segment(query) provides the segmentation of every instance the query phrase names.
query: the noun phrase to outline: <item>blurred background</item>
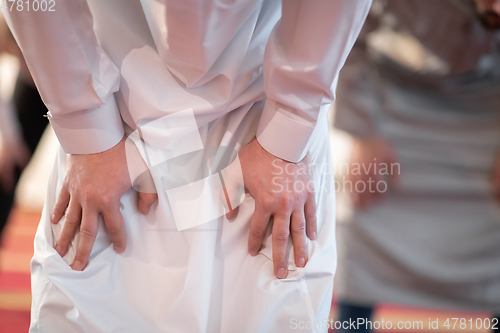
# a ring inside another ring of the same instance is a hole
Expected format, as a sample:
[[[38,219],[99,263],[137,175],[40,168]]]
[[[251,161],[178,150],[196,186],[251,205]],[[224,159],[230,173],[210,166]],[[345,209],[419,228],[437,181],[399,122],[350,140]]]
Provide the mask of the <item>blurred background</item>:
[[[1,197],[0,195],[1,218],[6,220],[6,224],[1,234],[0,243],[0,332],[7,333],[27,332],[29,327],[31,298],[30,287],[30,261],[33,254],[33,241],[45,198],[49,175],[55,156],[55,152],[58,144],[56,137],[48,126],[43,135],[36,151],[20,177],[17,187],[13,193],[13,185],[7,184],[2,176]],[[3,125],[0,125],[0,147],[10,145],[16,150],[19,143],[12,143],[12,140],[21,140],[18,136],[5,133],[9,130],[3,128],[7,126],[19,126],[19,120],[15,120],[18,124],[12,125],[13,120],[4,113],[16,114],[14,103],[14,93],[20,70],[20,61],[17,55],[4,52],[0,57],[0,93],[4,115],[0,119]],[[18,178],[18,167],[15,162],[16,158],[11,152],[0,148],[0,169],[3,175],[14,180]],[[46,126],[43,119],[34,120],[41,123],[41,127]],[[12,198],[14,200],[13,209],[9,210]],[[42,115],[32,116],[36,119]],[[5,215],[10,211],[9,217]]]
[[[336,176],[338,265],[331,316],[335,320],[368,318],[373,321],[412,322],[422,321],[426,325],[421,329],[380,329],[372,331],[441,332],[491,332],[484,324],[500,314],[500,167],[498,156],[500,143],[500,0],[376,0],[363,30],[341,74],[336,102],[330,114],[332,129],[330,138]],[[33,242],[58,142],[43,116],[46,111],[35,90],[21,56],[2,21],[0,55],[0,205],[5,222],[0,243],[0,333],[28,331],[31,301],[29,263],[33,253]],[[467,326],[446,327],[447,318],[466,318]],[[428,322],[437,318],[440,324],[428,330]]]

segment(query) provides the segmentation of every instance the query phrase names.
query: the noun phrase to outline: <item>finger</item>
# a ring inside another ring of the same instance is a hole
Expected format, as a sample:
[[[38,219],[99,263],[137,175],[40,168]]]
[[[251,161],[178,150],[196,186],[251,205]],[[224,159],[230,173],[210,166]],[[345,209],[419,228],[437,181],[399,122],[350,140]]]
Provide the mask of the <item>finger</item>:
[[[306,225],[306,231],[307,235],[310,240],[316,240],[317,238],[317,225],[316,210],[317,212],[315,197],[314,193],[311,193],[308,199],[305,204],[304,208],[304,212]]]
[[[139,192],[138,207],[139,211],[144,215],[148,215],[151,207],[158,199],[158,195],[155,193],[147,193]]]
[[[77,248],[75,257],[73,262],[71,266],[73,270],[78,271],[82,271],[86,266],[94,244],[97,232],[98,226],[98,213],[94,211],[83,210],[82,217],[82,221],[80,229],[80,239]]]
[[[56,251],[62,256],[66,255],[70,244],[73,239],[76,232],[80,224],[81,220],[81,206],[76,202],[72,200],[69,204],[68,208],[66,211],[64,224],[62,228],[61,233],[55,247]]]
[[[119,208],[119,205],[117,205],[112,208],[102,211],[104,221],[110,240],[113,245],[116,252],[119,253],[124,253],[126,246],[126,237],[124,227],[123,217]]]
[[[273,257],[274,269],[276,277],[280,279],[286,278],[288,274],[288,261],[287,252],[288,242],[290,231],[290,215],[289,214],[282,216],[274,215],[274,223],[272,233],[273,251]]]
[[[303,267],[306,265],[308,258],[307,247],[306,228],[304,212],[302,209],[292,213],[291,220],[291,233],[294,250],[295,265],[298,267]]]
[[[248,251],[252,256],[256,256],[260,250],[267,232],[268,227],[271,215],[271,213],[265,211],[261,206],[256,203],[255,211],[251,218],[250,225],[250,229],[248,245]]]
[[[68,190],[67,191],[67,187],[66,183],[64,183],[61,189],[57,200],[53,210],[53,214],[51,218],[51,222],[55,224],[57,224],[62,218],[66,209],[67,208],[70,201],[70,194]]]

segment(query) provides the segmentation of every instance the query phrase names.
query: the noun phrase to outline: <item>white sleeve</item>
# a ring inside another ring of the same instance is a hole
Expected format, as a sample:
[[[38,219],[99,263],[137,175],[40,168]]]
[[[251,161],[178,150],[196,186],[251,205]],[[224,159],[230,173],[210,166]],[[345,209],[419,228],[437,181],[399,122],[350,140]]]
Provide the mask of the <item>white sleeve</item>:
[[[291,162],[298,162],[305,156],[309,147],[309,141],[317,121],[320,108],[333,102],[339,73],[360,31],[371,5],[371,0],[283,0],[282,17],[274,29],[266,47],[264,63],[264,77],[266,96],[266,102],[257,132],[257,139],[264,149],[278,157]]]
[[[69,154],[87,154],[100,152],[111,148],[121,140],[124,134],[123,123],[113,93],[117,91],[119,86],[119,71],[99,45],[93,30],[93,20],[87,4],[85,0],[57,0],[53,11],[33,11],[4,8],[3,12],[7,22],[22,52],[43,100],[49,111],[49,118],[53,128],[65,152]]]

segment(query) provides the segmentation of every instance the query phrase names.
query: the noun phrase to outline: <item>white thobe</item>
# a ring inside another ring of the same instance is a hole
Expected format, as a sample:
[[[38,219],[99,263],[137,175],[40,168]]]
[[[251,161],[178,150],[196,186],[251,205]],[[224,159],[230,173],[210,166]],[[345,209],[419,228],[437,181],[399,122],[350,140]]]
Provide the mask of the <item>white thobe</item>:
[[[57,1],[54,12],[5,11],[9,25],[24,54],[35,81],[49,110],[49,118],[63,149],[55,165],[42,218],[35,241],[35,254],[32,264],[33,287],[32,332],[236,332],[285,332],[300,324],[328,319],[336,260],[334,236],[333,191],[317,192],[319,229],[318,240],[309,246],[309,262],[304,270],[292,266],[287,280],[277,280],[273,274],[270,238],[259,256],[253,258],[247,252],[248,226],[254,207],[253,198],[246,196],[235,221],[230,223],[223,217],[183,232],[176,231],[168,201],[163,195],[147,217],[138,214],[132,189],[121,200],[127,236],[127,251],[121,255],[114,253],[102,225],[87,268],[82,272],[72,271],[68,265],[70,253],[63,260],[52,248],[63,221],[54,227],[48,220],[65,174],[65,154],[95,153],[111,148],[123,137],[126,128],[137,129],[138,125],[184,110],[192,110],[204,145],[232,147],[237,150],[255,136],[267,151],[288,161],[297,162],[310,150],[315,163],[330,165],[326,113],[333,99],[338,74],[369,10],[371,0],[329,0],[246,1],[94,0]],[[317,183],[333,183],[332,174],[314,175]],[[303,331],[326,330],[317,326]]]

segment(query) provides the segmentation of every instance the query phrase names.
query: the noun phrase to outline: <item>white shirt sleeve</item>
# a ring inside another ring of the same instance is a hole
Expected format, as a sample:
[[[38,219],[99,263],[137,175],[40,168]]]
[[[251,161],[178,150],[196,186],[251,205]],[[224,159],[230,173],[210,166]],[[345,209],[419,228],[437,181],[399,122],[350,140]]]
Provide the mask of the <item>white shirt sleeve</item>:
[[[266,47],[264,62],[264,77],[266,96],[266,102],[257,132],[257,139],[264,149],[278,157],[291,162],[298,162],[303,159],[308,150],[310,138],[315,127],[321,106],[331,104],[335,98],[335,90],[339,72],[360,31],[371,5],[371,0],[284,0],[282,10],[282,17],[274,29]]]
[[[4,8],[3,12],[7,22],[24,55],[28,66],[44,102],[49,110],[49,118],[56,134],[65,152],[69,154],[87,154],[100,152],[111,148],[121,140],[124,134],[123,123],[113,93],[119,89],[119,71],[99,45],[93,30],[93,20],[87,4],[85,0],[57,0],[53,11],[33,11]]]

